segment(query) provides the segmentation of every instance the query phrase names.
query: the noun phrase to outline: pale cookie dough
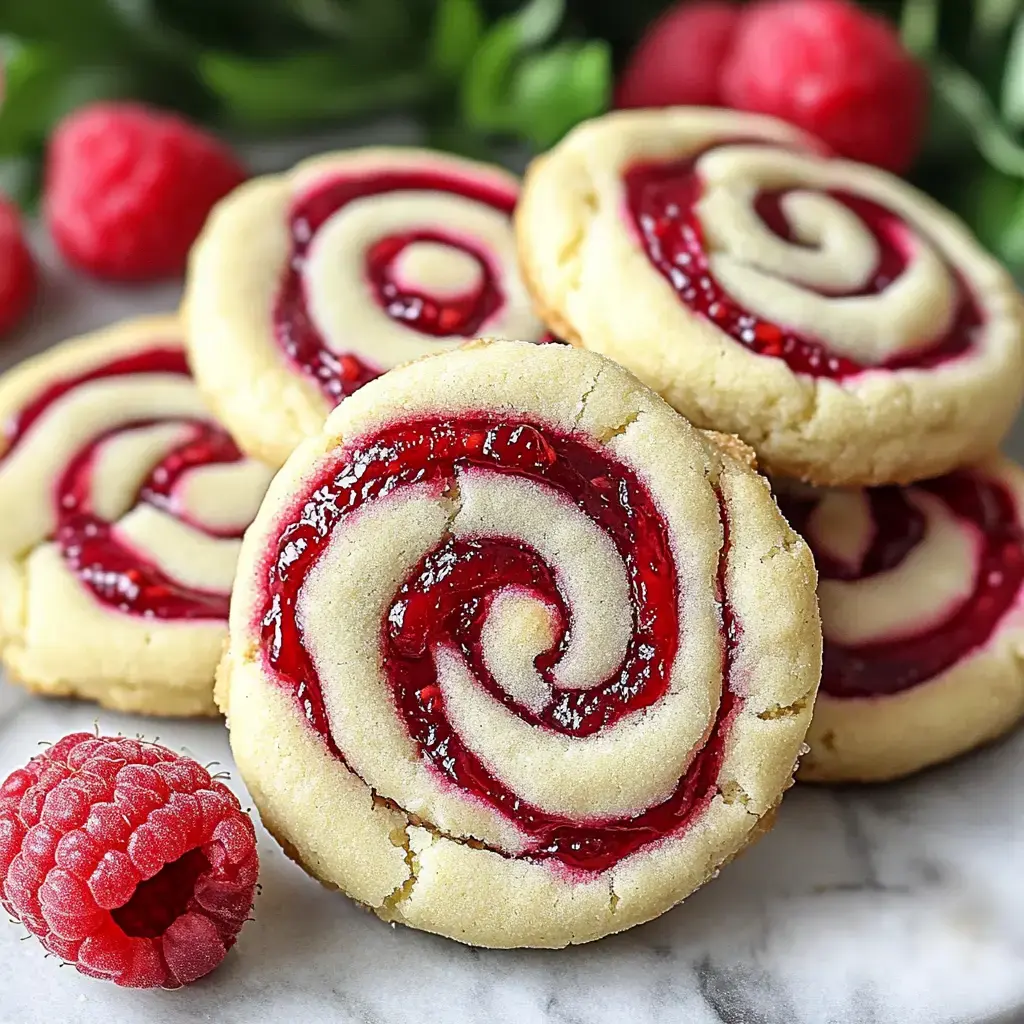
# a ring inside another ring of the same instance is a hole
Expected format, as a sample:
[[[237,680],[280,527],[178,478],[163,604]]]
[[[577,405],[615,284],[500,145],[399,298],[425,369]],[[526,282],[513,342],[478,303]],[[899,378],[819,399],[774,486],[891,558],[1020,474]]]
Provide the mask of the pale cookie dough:
[[[823,676],[799,779],[814,781],[881,781],[903,776],[963,753],[1006,732],[1024,716],[1024,470],[995,455],[983,462],[940,479],[902,488],[817,491],[781,484],[780,505],[794,527],[802,531],[815,554],[819,572],[819,597],[825,642]]]
[[[880,170],[822,155],[819,143],[774,119],[720,110],[680,109],[615,113],[581,125],[529,167],[515,221],[522,269],[539,311],[553,332],[623,363],[697,425],[737,434],[755,449],[768,470],[821,485],[871,485],[932,477],[984,456],[997,445],[1016,415],[1024,386],[1021,302],[1011,276],[978,245],[962,222],[907,184]]]
[[[484,341],[392,371],[347,399],[281,469],[243,546],[232,610],[230,643],[218,673],[217,698],[227,716],[235,760],[269,830],[308,872],[390,920],[486,947],[556,947],[598,939],[655,917],[686,897],[764,830],[793,773],[810,717],[820,669],[820,634],[811,555],[779,515],[764,478],[677,414],[624,369],[599,356],[563,346]]]
[[[301,439],[319,431],[331,407],[366,381],[396,365],[457,346],[481,334],[535,341],[545,333],[519,277],[511,214],[518,192],[518,179],[499,168],[425,150],[402,148],[374,148],[323,155],[300,163],[288,173],[253,179],[225,199],[213,212],[191,255],[183,312],[190,359],[200,389],[245,451],[280,466]]]
[[[0,448],[0,642],[7,674],[37,693],[88,699],[116,709],[152,715],[216,715],[212,678],[225,641],[228,604],[242,533],[254,516],[273,472],[265,465],[245,457],[207,411],[189,375],[176,317],[158,316],[129,321],[65,343],[13,369],[0,380],[0,421],[7,425]]]

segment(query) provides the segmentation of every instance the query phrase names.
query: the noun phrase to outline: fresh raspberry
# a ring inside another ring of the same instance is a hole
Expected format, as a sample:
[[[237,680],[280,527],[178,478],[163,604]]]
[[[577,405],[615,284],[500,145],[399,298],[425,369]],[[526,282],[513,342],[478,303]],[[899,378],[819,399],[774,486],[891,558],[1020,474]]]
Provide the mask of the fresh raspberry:
[[[0,904],[39,938],[44,947],[85,974],[135,988],[178,988],[212,971],[226,955],[251,910],[258,869],[254,827],[234,795],[195,761],[153,743],[73,732],[0,783]]]
[[[44,195],[44,212],[57,246],[70,263],[95,276],[118,280],[144,280],[179,274],[184,270],[187,254],[213,205],[245,179],[245,171],[229,149],[218,140],[179,117],[132,103],[99,103],[76,110],[57,126],[48,151]]]
[[[745,10],[721,73],[722,98],[727,106],[777,116],[820,137],[840,154],[899,173],[908,169],[919,149],[926,120],[927,90],[925,71],[909,56],[889,22],[844,0],[761,0]]]
[[[38,285],[38,276],[35,262],[25,239],[19,214],[16,207],[4,198],[0,197],[0,334],[5,333],[16,325],[32,305]]]
[[[724,0],[699,0],[692,3],[684,3],[668,10],[649,27],[632,53],[620,77],[615,96],[615,106],[622,108],[659,107],[674,105],[721,106],[719,72],[743,13],[735,3]]]

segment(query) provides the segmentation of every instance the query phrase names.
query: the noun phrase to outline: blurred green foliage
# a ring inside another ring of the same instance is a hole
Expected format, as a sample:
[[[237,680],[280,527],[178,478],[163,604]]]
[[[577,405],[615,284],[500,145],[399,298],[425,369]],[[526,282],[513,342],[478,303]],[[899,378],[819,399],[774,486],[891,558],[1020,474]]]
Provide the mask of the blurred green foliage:
[[[0,114],[0,184],[24,200],[32,196],[41,150],[54,123],[74,106],[95,99],[132,97],[176,109],[231,132],[259,134],[297,132],[305,126],[402,110],[422,120],[436,140],[479,153],[495,137],[521,140],[536,148],[552,144],[573,124],[607,107],[612,71],[609,44],[568,29],[564,0],[509,3],[467,0],[0,0],[0,57],[4,65],[5,95]]]
[[[401,110],[423,122],[434,144],[482,155],[496,142],[515,141],[535,150],[553,144],[571,125],[608,107],[615,70],[651,20],[668,5],[664,0],[313,0],[0,0],[0,57],[4,70],[4,101],[0,113],[0,186],[28,203],[37,189],[40,158],[49,130],[64,113],[92,99],[132,97],[179,110],[236,135],[288,135],[308,127]],[[1024,0],[876,0],[864,4],[894,20],[907,44],[928,67],[934,95],[928,140],[913,178],[964,215],[988,243],[1012,263],[1024,263]]]

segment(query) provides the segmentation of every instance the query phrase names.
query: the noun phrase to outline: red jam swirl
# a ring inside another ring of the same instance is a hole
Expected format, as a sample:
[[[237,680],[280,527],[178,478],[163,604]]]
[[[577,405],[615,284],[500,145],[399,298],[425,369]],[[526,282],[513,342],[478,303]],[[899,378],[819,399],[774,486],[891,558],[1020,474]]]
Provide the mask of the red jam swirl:
[[[273,311],[274,336],[291,362],[314,382],[333,405],[385,371],[350,353],[336,353],[320,334],[309,311],[303,276],[309,250],[322,224],[349,203],[372,196],[414,190],[452,194],[492,207],[510,217],[517,201],[515,193],[493,184],[436,171],[409,170],[333,178],[310,190],[293,205],[290,215],[291,252]],[[481,328],[502,306],[504,299],[495,271],[485,254],[465,240],[442,230],[427,227],[378,239],[366,252],[365,272],[372,298],[391,318],[426,336],[476,336]],[[478,287],[463,295],[439,299],[402,286],[395,278],[392,265],[404,249],[414,241],[440,242],[469,254],[480,264]]]
[[[680,161],[632,166],[624,176],[627,210],[650,262],[669,282],[685,305],[743,346],[760,355],[781,359],[796,373],[816,378],[847,379],[870,369],[929,368],[957,357],[971,349],[976,331],[983,323],[982,313],[962,278],[950,267],[957,289],[957,306],[953,323],[942,337],[923,340],[921,346],[874,366],[831,352],[823,340],[760,318],[735,301],[715,278],[710,269],[709,254],[697,207],[704,191],[697,167],[700,155]],[[880,257],[871,280],[861,290],[834,298],[880,294],[905,271],[913,256],[909,246],[907,225],[898,214],[871,200],[845,191],[828,191],[829,196],[852,212],[874,237]],[[755,208],[766,227],[785,241],[798,245],[781,205],[785,196],[802,189],[765,190],[756,197]]]
[[[86,443],[69,462],[52,492],[58,525],[54,537],[69,568],[98,601],[121,612],[164,620],[227,619],[229,595],[183,586],[117,536],[116,526],[93,513],[89,498],[96,455],[103,443],[120,432],[155,425],[155,420],[126,423]],[[190,375],[184,355],[179,348],[155,347],[107,363],[81,375],[61,379],[50,385],[6,424],[4,459],[17,449],[38,419],[74,389],[97,380],[144,374]],[[189,427],[190,436],[154,466],[137,495],[135,503],[146,502],[173,513],[171,498],[174,486],[183,474],[195,466],[239,461],[243,456],[228,435],[212,422],[180,420]],[[215,532],[192,521],[189,525],[215,536],[235,535]]]
[[[530,724],[566,735],[587,736],[665,697],[678,642],[679,601],[673,555],[661,515],[638,477],[603,451],[582,439],[526,422],[509,423],[482,416],[470,419],[431,419],[392,427],[344,452],[335,468],[318,478],[292,520],[283,527],[268,571],[261,623],[262,649],[279,681],[295,695],[309,721],[340,759],[345,755],[333,745],[318,678],[296,618],[296,604],[303,583],[340,520],[363,505],[411,484],[433,484],[443,494],[456,483],[458,471],[474,467],[535,479],[558,491],[607,532],[627,568],[633,607],[633,632],[622,663],[610,677],[585,692],[557,687],[553,670],[566,646],[571,620],[550,568],[535,552],[512,536],[449,540],[428,555],[397,592],[383,631],[384,667],[397,710],[425,759],[457,788],[501,811],[533,838],[523,857],[534,860],[552,859],[579,871],[602,871],[643,847],[680,831],[701,814],[714,795],[728,730],[740,700],[727,685],[711,733],[670,798],[630,819],[582,824],[525,803],[498,780],[461,740],[447,717],[432,652],[439,642],[459,649],[481,686]],[[527,590],[551,608],[557,636],[552,649],[536,658],[536,667],[553,688],[552,700],[538,714],[516,703],[491,675],[482,652],[481,631],[493,596],[508,586]],[[731,652],[739,633],[727,605],[722,576],[723,677],[728,680]]]
[[[836,698],[873,697],[895,694],[933,679],[985,644],[1017,601],[1024,579],[1024,535],[1014,498],[1000,482],[969,471],[959,471],[945,477],[915,484],[913,488],[881,487],[868,492],[875,534],[858,571],[815,551],[820,578],[853,581],[896,569],[925,536],[925,520],[919,509],[908,500],[909,490],[917,489],[939,497],[951,513],[982,538],[973,593],[950,610],[942,622],[913,637],[847,647],[825,638],[821,689]],[[814,551],[814,532],[805,529],[816,500],[782,494],[779,503],[794,528],[806,536]]]

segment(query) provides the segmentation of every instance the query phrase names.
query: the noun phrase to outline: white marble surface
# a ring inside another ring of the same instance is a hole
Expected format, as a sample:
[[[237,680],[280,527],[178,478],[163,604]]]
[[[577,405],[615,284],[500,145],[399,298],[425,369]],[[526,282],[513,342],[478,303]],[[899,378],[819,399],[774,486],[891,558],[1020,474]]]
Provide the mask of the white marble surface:
[[[907,783],[878,789],[829,790],[799,787],[786,798],[775,830],[708,887],[656,922],[590,946],[558,952],[482,952],[409,930],[391,928],[312,882],[260,831],[262,894],[236,948],[213,975],[183,992],[124,992],[61,967],[17,926],[0,925],[0,1024],[136,1024],[182,1024],[203,1021],[231,1024],[283,1020],[312,1024],[397,1021],[581,1024],[593,1022],[683,1022],[687,1024],[931,1024],[1024,1020],[1024,732],[998,745]],[[0,774],[27,760],[42,741],[97,724],[105,732],[140,733],[231,768],[226,736],[220,723],[187,724],[131,718],[65,702],[44,702],[0,681]],[[122,290],[90,286],[53,266],[38,313],[19,338],[0,349],[4,365],[37,348],[132,312],[173,308],[178,288]],[[1024,456],[1024,442],[1010,446]]]

